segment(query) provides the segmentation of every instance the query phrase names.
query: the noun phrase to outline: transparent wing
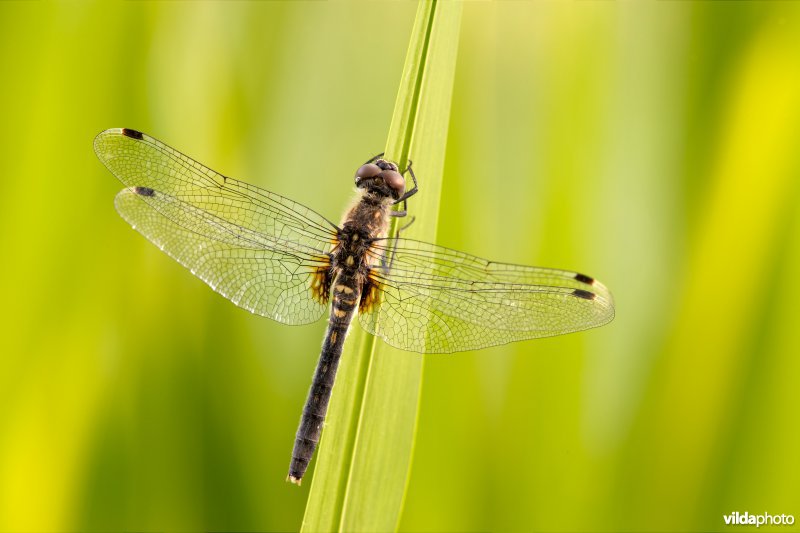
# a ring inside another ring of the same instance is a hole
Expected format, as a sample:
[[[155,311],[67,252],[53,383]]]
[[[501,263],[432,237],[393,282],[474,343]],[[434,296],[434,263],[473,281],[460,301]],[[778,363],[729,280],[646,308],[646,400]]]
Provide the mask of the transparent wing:
[[[362,327],[398,348],[424,353],[446,353],[484,348],[516,341],[563,334],[600,326],[614,319],[613,297],[602,284],[590,277],[576,272],[491,262],[468,254],[427,243],[405,239],[386,239],[374,247],[374,264],[385,263],[372,269],[369,280],[379,288],[379,303],[363,311],[359,317]]]
[[[329,264],[328,254],[334,245],[336,227],[319,214],[295,202],[259,188],[221,175],[151,137],[132,130],[113,129],[98,134],[94,144],[97,155],[110,171],[128,187],[117,195],[115,204],[120,215],[137,230],[225,297],[249,311],[288,324],[302,324],[316,321],[326,308],[313,298],[311,289],[317,270]]]

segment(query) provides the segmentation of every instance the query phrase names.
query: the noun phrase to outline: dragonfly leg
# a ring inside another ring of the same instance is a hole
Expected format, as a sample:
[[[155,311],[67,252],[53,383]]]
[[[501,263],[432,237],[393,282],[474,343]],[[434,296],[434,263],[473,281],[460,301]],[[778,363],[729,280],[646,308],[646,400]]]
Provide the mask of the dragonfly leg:
[[[380,153],[374,156],[365,162],[364,164],[369,164],[373,163],[378,159],[382,157],[385,153],[383,152]]]
[[[397,200],[392,204],[395,205],[401,202],[403,203],[403,209],[393,212],[391,216],[399,216],[401,217],[407,215],[407,199],[412,196],[418,192],[418,186],[416,178],[413,171],[412,166],[413,162],[409,159],[408,167],[400,173],[404,175],[407,171],[411,175],[414,186]],[[395,213],[403,213],[401,214],[393,214]]]
[[[418,192],[418,184],[414,173],[412,167],[413,162],[409,159],[409,163],[406,169],[401,172],[401,174],[409,173],[412,179],[414,186],[409,190],[404,193],[399,199],[393,203],[396,204],[403,202],[405,210],[406,206],[406,200],[410,197],[414,195]]]
[[[403,226],[398,229],[397,232],[396,237],[400,238],[399,237],[401,232],[406,230],[407,229],[415,222],[416,218],[415,216],[412,216],[410,220]]]
[[[394,260],[393,247],[391,250],[387,250],[385,254],[381,258],[381,268],[386,274],[391,270]],[[398,228],[395,238],[396,239],[400,237],[401,233],[407,229],[415,222],[416,218],[415,216],[412,216],[410,220],[404,225]],[[387,266],[387,255],[391,253],[391,257],[389,260]],[[394,242],[394,246],[396,246],[396,240],[392,239],[392,242]],[[404,214],[405,217],[405,211]]]

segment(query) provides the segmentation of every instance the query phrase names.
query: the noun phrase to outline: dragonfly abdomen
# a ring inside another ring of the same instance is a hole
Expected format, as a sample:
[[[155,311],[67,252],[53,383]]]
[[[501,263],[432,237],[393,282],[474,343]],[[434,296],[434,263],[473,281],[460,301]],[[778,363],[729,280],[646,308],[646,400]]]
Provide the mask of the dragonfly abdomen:
[[[337,235],[337,244],[331,255],[330,275],[331,299],[331,312],[327,331],[311,388],[304,407],[294,446],[288,480],[299,485],[319,441],[346,335],[353,317],[362,304],[362,292],[371,263],[370,250],[374,238],[385,233],[388,223],[390,202],[364,195],[361,199],[348,213]],[[328,287],[325,282],[319,287]]]
[[[334,279],[332,293],[331,313],[319,360],[304,408],[295,441],[288,477],[289,481],[299,484],[309,464],[320,438],[346,335],[360,299],[360,289],[357,277],[342,270]]]

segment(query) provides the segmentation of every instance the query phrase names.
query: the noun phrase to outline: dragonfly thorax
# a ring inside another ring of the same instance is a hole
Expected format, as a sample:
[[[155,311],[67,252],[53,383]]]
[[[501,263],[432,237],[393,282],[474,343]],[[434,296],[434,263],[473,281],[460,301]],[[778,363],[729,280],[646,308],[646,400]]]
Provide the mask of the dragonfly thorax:
[[[353,224],[346,223],[340,231],[338,235],[338,242],[332,254],[332,266],[337,270],[341,269],[347,272],[354,273],[367,266],[368,251],[373,241],[372,237],[364,232]]]

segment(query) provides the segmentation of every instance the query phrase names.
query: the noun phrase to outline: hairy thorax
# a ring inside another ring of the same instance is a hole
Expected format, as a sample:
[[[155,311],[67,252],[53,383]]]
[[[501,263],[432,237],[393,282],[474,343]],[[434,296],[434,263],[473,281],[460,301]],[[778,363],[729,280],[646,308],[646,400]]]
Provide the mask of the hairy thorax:
[[[386,236],[389,226],[391,203],[391,199],[378,198],[368,193],[362,193],[353,206],[346,213],[338,237],[339,241],[333,251],[332,264],[334,271],[350,275],[366,275],[369,268],[379,263],[381,258],[379,253],[373,247],[374,239],[380,239]]]

